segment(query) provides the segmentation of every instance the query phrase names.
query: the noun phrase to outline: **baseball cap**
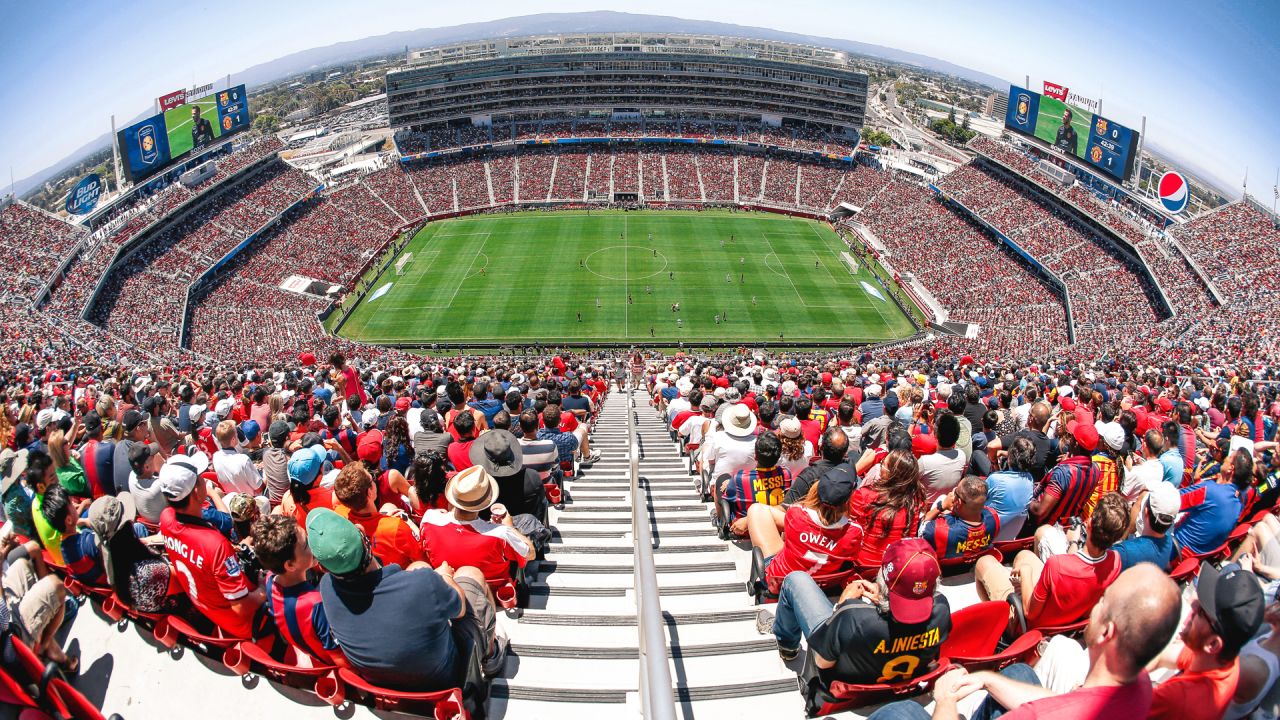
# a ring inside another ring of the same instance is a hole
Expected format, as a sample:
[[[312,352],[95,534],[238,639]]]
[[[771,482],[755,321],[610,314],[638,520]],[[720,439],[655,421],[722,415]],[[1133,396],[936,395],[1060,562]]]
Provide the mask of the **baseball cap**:
[[[333,393],[329,388],[323,387],[319,387],[314,390],[313,395],[315,398],[325,404],[329,404],[332,399]]]
[[[699,406],[703,409],[712,409],[716,407],[717,401],[713,395],[704,395],[700,402]]]
[[[324,569],[336,575],[344,575],[349,574],[361,568],[365,561],[364,540],[360,531],[353,523],[327,508],[315,508],[308,513],[306,519],[307,543],[316,559]]]
[[[408,396],[402,396],[396,400],[395,409],[400,412],[403,413],[410,409],[412,401]]]
[[[82,423],[87,433],[91,435],[96,434],[102,430],[103,424],[100,415],[95,411],[90,411],[82,417]]]
[[[1069,396],[1064,396],[1059,399],[1059,404],[1064,411],[1073,411],[1076,409],[1077,405],[1075,400]]]
[[[288,437],[290,433],[290,429],[287,421],[279,420],[274,422],[269,426],[268,433],[270,442],[274,445],[282,445]]]
[[[122,426],[126,432],[131,432],[139,425],[146,420],[146,415],[136,410],[131,410],[124,413],[122,420]]]
[[[829,372],[823,372],[821,375],[821,381],[823,385],[828,385],[832,384],[833,380],[833,375]]]
[[[1106,423],[1095,423],[1095,427],[1101,440],[1105,442],[1110,449],[1114,451],[1118,451],[1122,448],[1125,441],[1125,435],[1123,427],[1115,422],[1108,422]]]
[[[888,587],[890,613],[896,621],[907,624],[922,623],[930,618],[933,608],[933,597],[940,574],[940,567],[933,548],[923,538],[904,538],[890,545],[885,551],[883,558],[883,569]]]
[[[155,444],[150,444],[136,443],[129,448],[128,457],[129,465],[136,473],[150,458],[159,453],[159,447]]]
[[[102,560],[108,584],[114,584],[114,566],[110,554],[111,539],[121,530],[129,526],[136,518],[136,508],[132,495],[128,492],[122,492],[117,496],[105,495],[94,500],[88,511],[89,524],[100,541],[99,548],[102,554]]]
[[[1201,607],[1210,620],[1213,629],[1224,641],[1224,652],[1235,654],[1249,641],[1262,623],[1266,601],[1256,576],[1234,564],[1228,565],[1220,570],[1205,561],[1201,566],[1197,589],[1197,597]]]
[[[912,452],[917,458],[936,453],[938,449],[938,443],[935,435],[931,434],[920,434],[912,436]]]
[[[1067,424],[1067,430],[1072,436],[1085,450],[1091,451],[1095,450],[1099,441],[1099,434],[1091,420],[1075,419]]]
[[[242,422],[239,428],[246,442],[251,442],[259,436],[261,429],[257,421],[251,419]]]
[[[783,437],[794,438],[801,436],[802,432],[802,427],[800,421],[794,417],[787,417],[779,424],[779,435]]]
[[[290,482],[309,487],[318,480],[322,473],[324,463],[328,456],[327,452],[322,445],[315,445],[300,449],[291,456],[287,464],[287,471]]]
[[[383,434],[379,431],[375,430],[371,430],[360,436],[357,442],[357,454],[359,459],[372,464],[379,462],[383,455]]]
[[[824,504],[842,506],[847,504],[853,490],[853,478],[850,474],[850,465],[840,465],[831,469],[819,479],[818,488],[818,499]]]
[[[169,458],[161,468],[157,480],[157,485],[166,499],[173,501],[181,501],[187,498],[195,488],[201,474],[209,468],[209,457],[203,453],[197,452],[189,456],[176,455]]]
[[[1147,506],[1153,516],[1162,524],[1168,526],[1172,525],[1181,508],[1181,495],[1179,491],[1172,483],[1164,482],[1159,482],[1152,485],[1146,497]]]
[[[224,419],[229,416],[234,406],[234,400],[230,398],[226,398],[219,400],[215,406],[215,412],[219,418]]]
[[[1173,405],[1169,399],[1165,397],[1161,397],[1156,400],[1156,407],[1163,413],[1168,413],[1172,411]]]
[[[725,390],[725,399],[727,402],[734,403],[740,402],[741,398],[741,392],[735,387],[730,387]]]
[[[361,423],[364,428],[371,428],[376,426],[381,415],[380,411],[375,408],[371,408],[364,411],[361,417]]]

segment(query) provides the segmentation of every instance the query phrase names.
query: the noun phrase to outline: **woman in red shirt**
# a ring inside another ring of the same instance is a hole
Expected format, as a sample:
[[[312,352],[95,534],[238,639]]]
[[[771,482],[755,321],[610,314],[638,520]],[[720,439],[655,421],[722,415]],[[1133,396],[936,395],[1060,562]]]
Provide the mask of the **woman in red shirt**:
[[[847,507],[852,490],[854,473],[838,466],[821,477],[800,502],[790,506],[783,517],[783,528],[778,528],[775,509],[764,503],[755,503],[747,510],[748,532],[753,546],[759,547],[766,560],[766,576],[780,579],[795,571],[803,571],[815,576],[839,571],[852,562],[863,539],[863,529],[848,518]]]
[[[854,492],[849,502],[849,513],[853,521],[864,529],[866,535],[855,560],[862,567],[879,568],[885,547],[905,536],[915,536],[924,506],[925,496],[915,458],[909,450],[895,449],[886,455],[878,476]]]

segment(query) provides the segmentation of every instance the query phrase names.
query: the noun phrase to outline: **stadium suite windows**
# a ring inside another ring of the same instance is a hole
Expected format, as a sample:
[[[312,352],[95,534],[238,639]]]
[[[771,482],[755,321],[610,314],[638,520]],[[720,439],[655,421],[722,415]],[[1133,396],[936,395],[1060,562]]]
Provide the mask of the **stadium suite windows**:
[[[861,129],[865,116],[867,76],[853,69],[846,54],[820,48],[719,37],[658,35],[652,36],[555,36],[494,41],[414,52],[406,66],[387,72],[390,124],[394,127],[418,126],[481,115],[505,115],[556,108],[568,111],[622,106],[647,110],[673,108],[773,115],[852,129]]]

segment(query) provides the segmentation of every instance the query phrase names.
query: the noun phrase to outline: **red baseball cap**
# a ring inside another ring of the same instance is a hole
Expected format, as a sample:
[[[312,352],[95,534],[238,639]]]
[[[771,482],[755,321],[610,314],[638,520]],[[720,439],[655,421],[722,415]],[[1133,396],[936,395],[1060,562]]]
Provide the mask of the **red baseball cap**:
[[[832,374],[829,372],[823,372],[821,375],[821,380],[822,384],[826,385],[830,385],[832,382]]]
[[[920,434],[912,436],[912,451],[916,458],[935,453],[938,449],[938,445],[936,437],[931,434]]]
[[[1075,441],[1085,449],[1091,452],[1095,450],[1099,441],[1099,435],[1091,417],[1080,417],[1069,422],[1067,426],[1067,432],[1071,434]]]
[[[923,538],[904,538],[890,545],[885,551],[883,557],[883,568],[888,589],[890,613],[896,621],[907,624],[922,623],[930,618],[933,608],[933,598],[940,573],[940,566],[933,548]]]
[[[1064,411],[1074,411],[1077,406],[1076,402],[1071,396],[1062,396],[1059,400],[1059,404]]]
[[[1161,397],[1156,400],[1156,407],[1163,413],[1168,413],[1172,411],[1173,405],[1169,399],[1165,397]]]
[[[370,430],[359,437],[357,443],[357,454],[360,459],[371,464],[379,462],[383,454],[383,435],[381,431],[375,430]]]
[[[395,405],[397,411],[406,412],[410,409],[412,400],[407,396],[403,396],[398,398]]]
[[[304,366],[310,366],[316,364],[316,356],[310,352],[302,352],[299,356],[299,362]]]

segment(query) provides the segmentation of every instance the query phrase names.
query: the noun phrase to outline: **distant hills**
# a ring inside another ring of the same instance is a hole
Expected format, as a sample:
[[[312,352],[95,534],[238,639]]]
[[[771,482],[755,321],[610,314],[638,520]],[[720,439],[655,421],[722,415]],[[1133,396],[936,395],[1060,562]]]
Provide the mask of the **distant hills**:
[[[419,49],[429,46],[487,38],[579,32],[666,32],[736,36],[818,45],[949,74],[996,88],[1003,88],[1007,81],[933,57],[868,43],[785,32],[737,24],[608,11],[575,13],[546,13],[440,28],[428,28],[388,33],[297,52],[233,73],[233,82],[247,84],[250,88],[321,68],[404,52],[404,48]],[[111,141],[109,134],[103,134],[52,165],[15,183],[16,194],[20,196],[72,167],[87,155],[108,147]],[[118,119],[118,127],[124,127],[146,116],[148,109],[133,119]]]

